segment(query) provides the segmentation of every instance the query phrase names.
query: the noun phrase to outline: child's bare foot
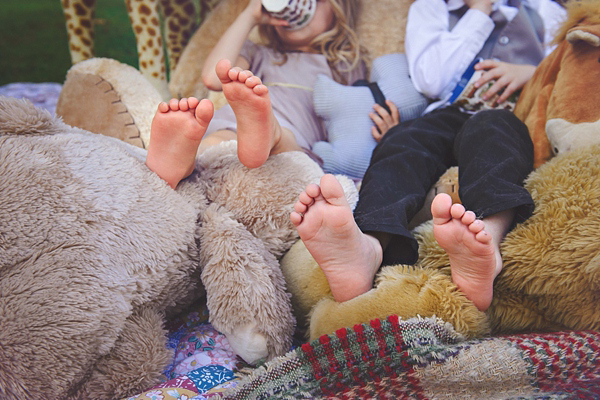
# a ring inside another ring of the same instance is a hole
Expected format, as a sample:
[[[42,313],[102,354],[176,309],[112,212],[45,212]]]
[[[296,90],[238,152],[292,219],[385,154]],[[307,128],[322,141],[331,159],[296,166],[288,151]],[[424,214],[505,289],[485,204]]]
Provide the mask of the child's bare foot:
[[[448,254],[451,266],[452,280],[465,295],[472,301],[479,310],[484,311],[490,306],[493,296],[493,282],[502,264],[500,252],[491,235],[485,229],[485,222],[476,219],[476,215],[472,211],[468,211],[460,204],[453,204],[450,196],[446,194],[439,194],[434,198],[431,208],[434,225],[434,235],[438,243]]]
[[[238,156],[241,163],[250,168],[255,168],[264,164],[273,149],[281,139],[281,128],[272,111],[268,89],[260,79],[247,70],[243,71],[236,67],[232,68],[229,60],[223,59],[216,66],[216,73],[222,83],[223,91],[236,116],[237,126]]]
[[[294,206],[295,211],[291,213],[290,218],[307,248],[325,274],[335,300],[341,302],[349,300],[368,291],[372,288],[374,277],[382,261],[382,247],[377,239],[360,231],[354,220],[353,213],[344,195],[343,188],[334,176],[328,174],[321,178],[320,185],[312,184],[306,187],[305,191],[300,194],[299,199]]]
[[[213,115],[214,108],[212,102],[206,99],[201,100],[191,97],[179,100],[173,99],[168,103],[163,102],[158,105],[158,109],[153,119],[151,127],[151,134],[146,161],[146,165],[173,188],[183,179],[191,174],[194,168],[197,149]]]

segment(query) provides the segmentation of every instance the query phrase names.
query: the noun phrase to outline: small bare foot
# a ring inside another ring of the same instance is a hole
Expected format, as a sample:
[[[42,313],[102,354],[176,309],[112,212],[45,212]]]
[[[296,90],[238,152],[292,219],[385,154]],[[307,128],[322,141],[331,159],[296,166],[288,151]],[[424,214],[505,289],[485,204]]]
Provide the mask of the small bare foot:
[[[259,78],[253,75],[251,71],[241,69],[237,67],[232,68],[229,60],[223,59],[216,66],[216,73],[222,83],[223,91],[236,116],[237,126],[238,156],[241,163],[250,168],[255,168],[264,164],[273,149],[281,139],[281,128],[272,111],[268,89]]]
[[[492,240],[492,236],[485,230],[485,222],[476,219],[476,215],[472,211],[468,211],[460,204],[452,204],[452,198],[447,194],[439,194],[434,198],[431,208],[434,225],[434,236],[438,243],[447,253],[450,260],[452,279],[465,296],[472,301],[479,310],[484,311],[490,306],[493,296],[493,282],[498,272],[502,262],[499,249]]]
[[[168,103],[163,102],[158,105],[158,109],[153,119],[151,127],[151,134],[146,161],[146,165],[173,188],[183,179],[191,174],[194,168],[197,149],[213,115],[214,108],[212,102],[206,99],[201,100],[191,97],[179,100],[173,99]]]
[[[320,185],[312,184],[306,187],[305,191],[301,193],[290,217],[306,247],[324,272],[335,300],[341,302],[349,300],[366,292],[372,288],[374,277],[379,268],[382,261],[382,249],[378,240],[361,232],[354,220],[353,213],[344,195],[343,188],[333,175],[328,174],[321,178]]]

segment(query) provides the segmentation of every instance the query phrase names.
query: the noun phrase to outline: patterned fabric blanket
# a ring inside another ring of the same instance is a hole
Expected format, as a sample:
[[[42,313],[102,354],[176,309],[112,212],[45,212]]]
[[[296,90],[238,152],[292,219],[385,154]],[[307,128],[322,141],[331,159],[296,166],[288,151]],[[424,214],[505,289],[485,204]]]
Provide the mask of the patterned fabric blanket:
[[[524,334],[465,341],[447,324],[432,318],[427,319],[417,318],[404,321],[393,315],[385,320],[375,320],[368,324],[358,325],[351,329],[343,329],[300,347],[294,351],[263,366],[233,388],[220,395],[225,399],[320,398],[345,399],[364,399],[368,398],[393,399],[473,398],[478,399],[600,398],[600,364],[597,358],[600,347],[600,332],[563,332],[547,334]]]

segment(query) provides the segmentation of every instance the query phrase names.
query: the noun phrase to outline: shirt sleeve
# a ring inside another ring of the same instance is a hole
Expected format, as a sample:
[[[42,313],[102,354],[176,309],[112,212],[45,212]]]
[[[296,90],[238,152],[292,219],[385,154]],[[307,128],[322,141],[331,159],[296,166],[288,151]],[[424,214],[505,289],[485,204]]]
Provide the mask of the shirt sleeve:
[[[552,0],[530,0],[530,4],[533,5],[543,21],[545,34],[544,38],[544,42],[546,53],[546,55],[550,54],[556,46],[552,44],[552,43],[557,32],[566,19],[567,15],[566,9],[556,2]]]
[[[260,46],[256,44],[250,40],[246,40],[241,48],[239,56],[242,57],[248,61],[249,65],[252,66],[253,64],[253,60],[255,60],[260,50]]]
[[[444,0],[416,0],[409,9],[405,45],[410,74],[416,89],[431,99],[441,98],[451,92],[468,66],[479,52],[494,28],[494,24],[491,18],[481,11],[469,9],[458,22],[451,31],[449,27],[449,12]]]

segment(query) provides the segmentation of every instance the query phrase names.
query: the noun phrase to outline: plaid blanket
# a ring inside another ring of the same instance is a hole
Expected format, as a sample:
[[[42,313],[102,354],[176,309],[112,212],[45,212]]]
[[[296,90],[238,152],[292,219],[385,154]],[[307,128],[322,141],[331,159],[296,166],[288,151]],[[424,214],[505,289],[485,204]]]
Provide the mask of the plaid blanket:
[[[502,399],[513,398],[525,399],[584,398],[600,398],[600,362],[596,360],[600,349],[600,332],[563,332],[543,334],[522,334],[465,341],[450,325],[434,318],[415,318],[404,321],[393,315],[385,320],[374,320],[369,324],[358,325],[351,329],[341,329],[335,333],[306,344],[256,370],[236,386],[221,394],[221,398],[230,399],[312,398],[355,399],[378,398],[387,399],[415,398],[419,399],[450,398]]]

